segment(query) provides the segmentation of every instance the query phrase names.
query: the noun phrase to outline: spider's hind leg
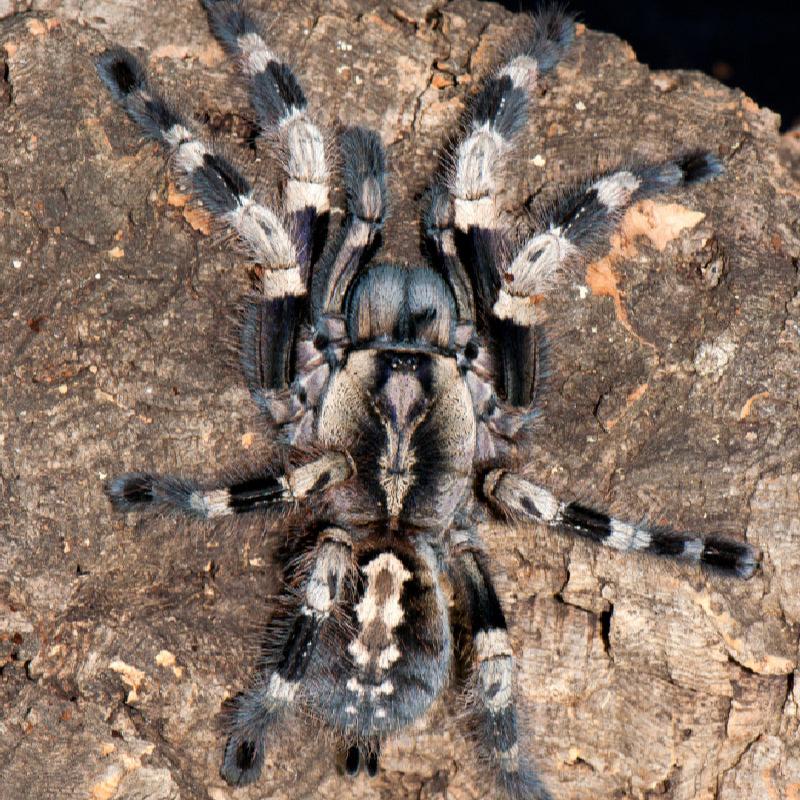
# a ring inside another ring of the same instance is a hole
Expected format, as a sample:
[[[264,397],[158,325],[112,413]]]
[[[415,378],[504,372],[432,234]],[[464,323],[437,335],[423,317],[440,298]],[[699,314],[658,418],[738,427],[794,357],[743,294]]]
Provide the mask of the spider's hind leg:
[[[296,613],[289,620],[283,642],[271,664],[265,664],[255,686],[237,698],[230,721],[231,725],[221,768],[222,777],[231,785],[245,785],[257,780],[262,770],[269,728],[283,717],[302,698],[304,675],[315,651],[323,625],[330,616],[353,569],[351,540],[349,534],[341,528],[331,527],[322,532]]]
[[[550,796],[537,777],[519,741],[517,713],[514,696],[514,660],[503,611],[482,556],[475,549],[464,549],[455,555],[451,570],[462,597],[471,630],[474,679],[470,717],[477,745],[493,773],[499,789],[510,800],[549,800]]]

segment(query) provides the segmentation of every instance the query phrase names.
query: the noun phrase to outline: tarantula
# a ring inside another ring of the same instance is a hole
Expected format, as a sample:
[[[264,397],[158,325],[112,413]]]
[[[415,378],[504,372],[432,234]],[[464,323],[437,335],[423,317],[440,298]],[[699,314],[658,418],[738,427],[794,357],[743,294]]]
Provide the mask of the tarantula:
[[[163,145],[185,189],[244,245],[258,266],[257,286],[245,301],[241,332],[241,364],[251,395],[285,452],[283,461],[266,463],[249,477],[206,485],[172,476],[129,472],[107,485],[110,501],[121,511],[168,507],[207,519],[246,513],[261,514],[265,528],[293,515],[298,527],[277,638],[267,641],[255,683],[235,701],[221,772],[230,784],[245,785],[259,778],[271,727],[302,708],[339,736],[347,749],[346,769],[376,774],[381,740],[421,716],[449,683],[454,666],[453,618],[464,619],[471,645],[470,724],[502,791],[512,799],[547,796],[519,744],[513,690],[513,653],[477,527],[491,517],[546,524],[620,551],[665,555],[746,579],[757,568],[757,553],[746,543],[630,524],[574,502],[564,502],[519,473],[535,413],[543,342],[540,301],[578,263],[601,254],[627,207],[644,197],[714,178],[722,169],[717,159],[704,151],[602,174],[569,191],[548,211],[543,223],[515,244],[497,203],[503,168],[524,128],[532,90],[566,53],[573,39],[573,19],[551,8],[530,19],[528,34],[484,81],[468,107],[462,133],[428,193],[421,228],[427,267],[373,262],[387,210],[386,157],[377,133],[363,128],[344,129],[339,140],[347,210],[341,230],[327,240],[331,145],[308,112],[305,96],[292,70],[271,50],[242,2],[202,0],[213,32],[246,79],[262,133],[277,145],[285,175],[280,212],[259,203],[248,180],[195,132],[193,126],[151,86],[140,63],[125,49],[111,48],[97,61],[100,78],[145,136]],[[446,599],[445,585],[451,587],[455,610]]]

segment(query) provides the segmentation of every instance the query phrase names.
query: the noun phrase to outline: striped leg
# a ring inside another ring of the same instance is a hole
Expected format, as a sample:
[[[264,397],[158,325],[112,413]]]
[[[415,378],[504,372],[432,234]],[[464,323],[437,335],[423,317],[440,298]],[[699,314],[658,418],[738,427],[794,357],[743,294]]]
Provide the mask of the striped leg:
[[[136,511],[148,508],[167,508],[208,519],[256,511],[268,512],[276,515],[338,483],[348,480],[355,472],[349,456],[338,453],[329,453],[316,460],[283,474],[262,475],[246,480],[212,488],[202,488],[197,483],[172,476],[164,476],[148,473],[130,473],[117,477],[108,484],[106,491],[114,507],[121,511]]]
[[[249,87],[251,101],[263,134],[276,144],[286,176],[284,191],[285,212],[291,217],[299,253],[301,269],[306,280],[313,261],[320,230],[326,226],[329,209],[329,181],[330,173],[325,136],[309,114],[303,90],[290,68],[268,46],[256,23],[241,0],[201,0],[207,12],[211,30],[228,55],[235,60]]]
[[[292,379],[292,356],[298,324],[305,313],[309,261],[311,248],[310,233],[300,234],[304,224],[287,196],[287,215],[279,214],[256,201],[250,183],[235,167],[194,134],[186,120],[149,85],[144,69],[132,55],[123,49],[115,47],[104,54],[97,63],[99,75],[112,94],[147,138],[157,141],[172,155],[172,164],[185,188],[221,223],[236,234],[247,252],[263,269],[262,286],[247,299],[242,327],[241,356],[246,379],[254,399],[263,407],[263,391],[287,387]]]
[[[486,476],[483,488],[486,496],[504,514],[522,521],[542,522],[566,532],[589,539],[604,546],[623,552],[643,552],[695,563],[714,572],[746,579],[752,576],[759,564],[759,552],[749,544],[718,536],[705,536],[637,525],[618,520],[604,513],[576,503],[562,503],[547,490],[518,475],[500,470],[494,470]]]
[[[525,126],[530,104],[530,96],[540,76],[552,70],[569,48],[574,34],[574,20],[553,7],[532,18],[532,30],[524,45],[484,82],[473,102],[465,122],[465,135],[458,143],[452,155],[452,167],[446,179],[453,206],[452,218],[460,253],[472,280],[478,312],[483,315],[492,308],[499,288],[501,258],[506,244],[501,233],[498,200],[508,157]]]
[[[252,186],[236,168],[193,133],[185,119],[149,86],[143,67],[130,53],[121,48],[113,48],[102,55],[97,64],[99,75],[115,99],[139,127],[145,136],[158,142],[170,152],[175,170],[198,201],[218,220],[234,232],[255,261],[264,267],[263,292],[266,297],[301,296],[306,292],[298,264],[297,248],[287,226],[278,214],[254,200]]]
[[[498,291],[492,306],[491,328],[494,338],[500,340],[497,353],[505,398],[514,406],[528,406],[533,399],[534,373],[531,366],[541,314],[539,304],[573,266],[599,257],[607,249],[610,236],[629,207],[637,201],[675,188],[706,181],[723,171],[717,159],[706,153],[691,153],[663,163],[614,171],[586,183],[571,193],[546,215],[546,229],[525,241],[502,272]]]
[[[226,745],[221,774],[228,783],[235,785],[246,785],[257,779],[262,769],[268,728],[286,712],[296,700],[307,667],[314,653],[321,629],[339,598],[343,587],[353,568],[351,540],[347,532],[339,528],[328,528],[322,532],[311,570],[305,585],[299,610],[291,621],[274,665],[264,669],[256,685],[238,698],[232,716],[230,734]]]
[[[453,289],[462,321],[471,319],[487,327],[499,371],[497,390],[504,399],[517,407],[532,404],[537,377],[532,373],[541,338],[532,325],[519,323],[513,319],[494,317],[492,311],[501,288],[501,270],[510,249],[499,214],[498,201],[508,158],[525,126],[532,93],[540,76],[552,70],[569,48],[574,34],[574,21],[554,7],[532,18],[532,31],[510,58],[484,82],[465,119],[465,134],[451,153],[452,165],[446,178],[449,206],[439,185],[431,191],[424,226],[424,236],[429,250]]]
[[[533,773],[519,745],[513,691],[514,660],[503,611],[482,558],[473,551],[459,553],[456,569],[464,581],[464,593],[473,641],[474,669],[476,677],[474,719],[478,742],[495,772],[498,785],[506,797],[512,800],[544,800],[549,796]]]
[[[387,211],[386,158],[383,146],[377,133],[366,128],[355,127],[344,130],[340,142],[343,161],[343,174],[346,198],[346,213],[344,227],[328,246],[313,277],[312,292],[313,315],[316,321],[322,314],[337,315],[342,314],[347,292],[361,268],[380,244],[380,235]]]
[[[570,266],[600,257],[608,248],[610,234],[614,231],[628,208],[637,201],[677,188],[703,182],[721,174],[722,166],[716,158],[708,153],[695,152],[658,164],[628,168],[607,173],[578,187],[545,214],[544,230],[525,241],[502,274],[502,287],[492,309],[496,317],[522,326],[535,324],[538,320],[537,304],[542,296],[550,292]]]

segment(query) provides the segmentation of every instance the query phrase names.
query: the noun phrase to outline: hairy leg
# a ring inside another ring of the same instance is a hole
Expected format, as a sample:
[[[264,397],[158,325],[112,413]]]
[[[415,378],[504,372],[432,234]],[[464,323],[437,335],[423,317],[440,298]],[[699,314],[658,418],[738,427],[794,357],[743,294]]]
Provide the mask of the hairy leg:
[[[114,98],[138,126],[145,137],[157,141],[170,153],[174,170],[194,197],[220,222],[234,232],[253,259],[264,267],[263,294],[268,297],[300,296],[306,293],[298,265],[297,249],[285,221],[274,211],[255,201],[251,184],[231,163],[195,134],[187,121],[149,84],[144,68],[129,52],[121,48],[113,48],[102,55],[97,64],[98,73]]]
[[[471,630],[475,682],[472,721],[479,746],[494,774],[499,788],[509,800],[547,800],[549,796],[532,770],[520,748],[513,686],[514,660],[503,611],[482,556],[477,550],[467,549],[458,553],[454,560],[452,571],[461,588]]]
[[[238,698],[231,719],[231,730],[226,744],[221,774],[229,784],[245,785],[257,780],[262,769],[268,729],[298,701],[306,669],[314,653],[321,629],[339,599],[343,587],[353,569],[351,539],[345,530],[333,527],[323,531],[301,595],[300,605],[288,628],[274,665],[264,667],[255,686]]]
[[[460,324],[473,323],[486,333],[492,357],[497,365],[496,390],[500,398],[516,406],[527,406],[533,402],[538,380],[538,356],[542,339],[541,331],[535,326],[496,316],[493,311],[501,286],[501,270],[511,251],[498,208],[498,197],[513,148],[524,130],[533,92],[541,76],[552,70],[569,49],[574,35],[574,20],[552,6],[531,18],[529,27],[503,63],[484,80],[464,119],[464,133],[450,153],[450,169],[438,179],[429,193],[427,210],[423,220],[423,238],[427,251],[449,283],[456,299]]]
[[[502,272],[501,288],[492,310],[498,318],[523,326],[535,324],[538,320],[537,302],[556,287],[571,267],[601,257],[609,247],[609,238],[630,206],[643,199],[710,180],[723,172],[720,162],[708,152],[693,152],[656,164],[634,166],[609,172],[587,181],[566,194],[562,200],[544,212],[540,230],[525,241]]]
[[[541,522],[568,533],[589,539],[601,545],[623,552],[643,552],[690,562],[719,573],[745,579],[751,577],[758,567],[759,555],[756,549],[746,543],[719,536],[680,532],[627,523],[577,503],[567,503],[560,501],[547,490],[518,475],[501,470],[492,470],[484,481],[483,490],[490,502],[505,515],[521,521]]]
[[[329,452],[316,460],[282,474],[262,474],[249,479],[208,488],[201,487],[198,483],[173,476],[165,476],[149,473],[127,473],[116,478],[108,484],[106,491],[114,507],[121,511],[136,511],[148,509],[167,508],[203,518],[214,518],[242,513],[261,511],[276,515],[338,483],[344,482],[354,474],[352,462],[347,455]]]
[[[482,318],[491,310],[499,287],[499,263],[507,246],[501,231],[498,198],[509,156],[525,127],[532,93],[542,75],[552,70],[570,47],[574,33],[574,21],[554,6],[531,18],[529,28],[504,62],[484,80],[463,121],[464,133],[449,154],[450,168],[437,181],[429,196],[429,205],[424,228],[433,250],[447,254],[455,244],[472,283],[476,314]],[[450,202],[450,208],[445,207],[445,188]]]
[[[228,55],[234,59],[249,88],[251,103],[256,113],[262,134],[275,145],[286,177],[283,194],[285,212],[291,218],[304,279],[309,276],[319,229],[326,227],[329,208],[329,186],[330,168],[328,150],[325,134],[309,113],[307,100],[300,84],[290,67],[269,47],[258,25],[247,8],[247,4],[238,0],[201,0],[207,12],[211,30]]]

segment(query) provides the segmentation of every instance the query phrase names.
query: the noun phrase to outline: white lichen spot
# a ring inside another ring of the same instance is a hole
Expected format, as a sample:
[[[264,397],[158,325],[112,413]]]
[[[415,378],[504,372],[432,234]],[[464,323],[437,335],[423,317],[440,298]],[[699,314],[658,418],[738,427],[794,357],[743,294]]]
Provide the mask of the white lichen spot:
[[[155,657],[155,661],[158,666],[165,667],[170,667],[175,665],[176,661],[174,654],[165,649],[163,649],[157,653]]]
[[[736,344],[732,339],[730,333],[726,332],[713,341],[703,343],[699,348],[694,360],[694,366],[697,373],[704,377],[712,376],[719,377],[726,369],[737,348]]]

